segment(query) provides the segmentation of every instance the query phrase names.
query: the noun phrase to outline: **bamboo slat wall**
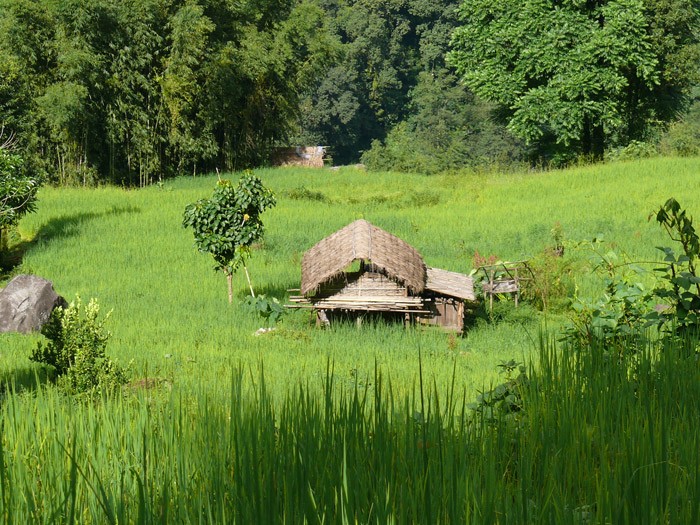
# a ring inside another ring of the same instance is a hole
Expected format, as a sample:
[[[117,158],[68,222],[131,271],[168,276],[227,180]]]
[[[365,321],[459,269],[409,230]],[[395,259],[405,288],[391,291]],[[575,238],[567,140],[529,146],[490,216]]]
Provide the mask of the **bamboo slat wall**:
[[[311,301],[303,296],[291,296],[289,301],[295,304],[289,306],[295,308],[309,308],[317,310],[337,310],[366,311],[408,313],[430,313],[425,308],[423,299],[419,297],[411,297],[399,298],[390,296],[360,297],[350,297],[334,296],[324,299]]]
[[[323,285],[315,295],[316,299],[333,296],[389,296],[404,297],[408,295],[407,289],[395,281],[380,273],[372,272],[355,272],[342,275]]]

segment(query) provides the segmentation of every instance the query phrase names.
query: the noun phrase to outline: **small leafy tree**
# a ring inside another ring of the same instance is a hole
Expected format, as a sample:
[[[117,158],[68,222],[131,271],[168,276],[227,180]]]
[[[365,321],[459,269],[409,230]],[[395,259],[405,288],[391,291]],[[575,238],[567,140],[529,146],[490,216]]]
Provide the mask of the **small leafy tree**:
[[[41,182],[36,178],[25,175],[22,171],[23,159],[18,155],[12,153],[0,146],[0,252],[7,248],[7,232],[9,228],[16,225],[24,214],[36,211],[36,196]]]
[[[564,331],[564,339],[581,347],[588,347],[592,344],[599,344],[610,353],[621,359],[634,355],[647,344],[650,325],[647,317],[652,315],[658,300],[654,295],[653,290],[646,287],[644,283],[649,273],[641,267],[630,262],[626,257],[606,248],[605,243],[599,239],[595,239],[589,243],[581,243],[582,246],[588,245],[594,255],[590,258],[594,265],[593,271],[602,275],[605,291],[599,298],[593,299],[582,297],[576,292],[571,301],[571,323]]]
[[[262,239],[264,232],[264,226],[259,216],[267,209],[277,204],[273,193],[263,185],[260,179],[247,170],[240,179],[237,186],[233,186],[229,180],[219,179],[211,198],[200,200],[187,206],[184,213],[183,226],[194,229],[195,244],[200,252],[209,252],[216,262],[215,269],[224,272],[227,278],[229,303],[233,302],[232,276],[240,266],[244,266],[252,297],[254,293],[244,261],[250,256],[252,245]]]
[[[48,340],[47,344],[39,343],[29,358],[33,361],[52,366],[55,371],[58,387],[68,393],[89,393],[99,390],[114,390],[125,383],[127,379],[126,372],[123,368],[105,356],[105,349],[111,333],[104,328],[110,314],[99,319],[100,307],[92,298],[84,310],[79,296],[65,309],[59,307],[53,311],[49,320],[42,329],[42,333]]]
[[[481,392],[478,396],[476,402],[469,406],[489,425],[496,425],[500,423],[512,423],[516,421],[520,412],[523,408],[523,399],[522,395],[523,389],[528,384],[527,367],[511,359],[507,362],[503,361],[498,367],[505,376],[506,381],[487,391]]]

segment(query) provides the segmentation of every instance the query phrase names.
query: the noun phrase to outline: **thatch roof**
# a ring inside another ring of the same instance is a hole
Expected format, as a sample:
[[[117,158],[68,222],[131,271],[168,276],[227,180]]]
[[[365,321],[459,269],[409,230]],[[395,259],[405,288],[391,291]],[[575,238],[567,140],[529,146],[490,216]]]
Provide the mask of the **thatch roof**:
[[[323,284],[342,274],[351,263],[358,260],[368,261],[415,294],[421,293],[425,287],[426,277],[426,267],[420,254],[406,242],[364,220],[357,220],[320,241],[305,253],[302,260],[302,270],[301,293],[305,295],[315,291]]]
[[[435,268],[427,267],[427,279],[425,288],[431,291],[469,301],[476,301],[476,296],[474,292],[473,278],[463,274]]]

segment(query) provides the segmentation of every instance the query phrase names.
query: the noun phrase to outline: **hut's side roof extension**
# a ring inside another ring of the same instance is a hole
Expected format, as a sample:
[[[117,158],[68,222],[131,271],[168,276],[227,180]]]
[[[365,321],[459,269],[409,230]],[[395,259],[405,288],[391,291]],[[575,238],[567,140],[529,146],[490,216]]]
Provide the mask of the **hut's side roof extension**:
[[[426,281],[426,267],[420,254],[406,242],[364,220],[357,220],[320,241],[305,253],[302,260],[302,270],[301,293],[305,295],[315,291],[323,284],[342,274],[347,267],[356,260],[370,261],[385,272],[389,276],[408,288],[412,293],[417,294],[424,290]]]
[[[474,291],[473,278],[466,275],[441,269],[428,267],[427,270],[427,276],[426,289],[446,295],[473,302],[477,300]]]

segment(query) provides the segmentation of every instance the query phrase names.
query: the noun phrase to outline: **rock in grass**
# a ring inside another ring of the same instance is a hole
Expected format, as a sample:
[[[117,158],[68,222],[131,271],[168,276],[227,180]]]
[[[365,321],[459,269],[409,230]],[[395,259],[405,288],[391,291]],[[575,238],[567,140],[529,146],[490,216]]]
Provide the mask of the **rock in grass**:
[[[68,305],[66,301],[54,291],[52,282],[38,276],[30,275],[19,275],[10,281],[6,287],[0,291],[0,332],[14,332],[27,333],[40,330],[49,318],[53,309],[59,306],[66,308]]]

